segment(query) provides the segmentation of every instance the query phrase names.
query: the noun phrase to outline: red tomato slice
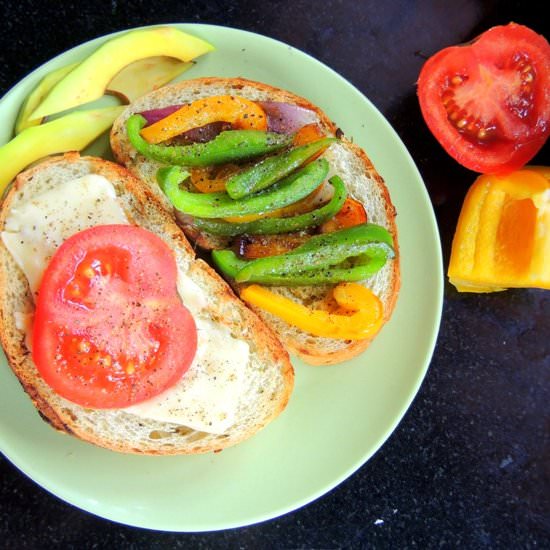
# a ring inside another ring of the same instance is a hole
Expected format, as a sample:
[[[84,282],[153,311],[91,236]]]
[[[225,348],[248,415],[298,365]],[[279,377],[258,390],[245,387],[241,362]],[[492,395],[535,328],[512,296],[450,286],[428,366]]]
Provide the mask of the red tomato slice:
[[[176,287],[177,267],[171,250],[159,237],[139,227],[123,225],[103,225],[82,231],[66,240],[58,249],[46,269],[39,289],[33,331],[33,359],[42,377],[58,394],[79,405],[95,408],[122,408],[153,397],[176,383],[190,366],[196,352],[197,334],[193,317],[181,302]]]
[[[422,68],[418,82],[418,95],[422,114],[430,130],[447,152],[466,168],[483,173],[506,173],[520,168],[540,150],[550,133],[550,46],[544,37],[524,26],[511,23],[489,29],[470,44],[445,48],[430,58]]]

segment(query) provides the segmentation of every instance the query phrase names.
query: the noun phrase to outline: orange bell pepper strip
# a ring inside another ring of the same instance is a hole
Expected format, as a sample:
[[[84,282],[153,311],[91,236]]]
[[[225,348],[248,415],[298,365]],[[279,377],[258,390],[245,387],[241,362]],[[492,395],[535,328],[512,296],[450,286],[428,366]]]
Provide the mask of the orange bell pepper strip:
[[[303,145],[317,141],[325,136],[319,125],[314,123],[313,123],[302,126],[295,134],[293,140],[293,145],[298,146]],[[314,158],[322,154],[321,150]]]
[[[190,177],[192,185],[200,192],[205,193],[221,192],[225,191],[225,184],[228,178],[239,171],[239,166],[234,164],[227,164],[220,167],[219,166],[195,167],[190,170]]]
[[[450,281],[460,292],[490,292],[515,287],[536,287],[550,289],[550,191],[550,170],[544,167],[526,168],[503,176],[485,175],[478,177],[466,195],[454,236],[448,272]]]
[[[141,134],[146,141],[153,144],[157,144],[194,128],[200,127],[213,122],[224,121],[232,124],[235,129],[267,130],[267,117],[261,106],[254,102],[237,96],[222,95],[199,99],[182,107],[168,116],[142,129]]]
[[[274,293],[265,287],[255,284],[248,286],[241,291],[241,298],[248,303],[264,310],[313,335],[337,339],[354,340],[361,340],[373,337],[383,324],[383,307],[378,297],[367,288],[357,283],[342,283],[333,288],[333,296],[338,306],[337,311],[314,310]]]
[[[335,216],[324,223],[320,227],[320,233],[326,233],[331,232],[361,224],[368,221],[366,212],[362,203],[348,196],[341,209]]]

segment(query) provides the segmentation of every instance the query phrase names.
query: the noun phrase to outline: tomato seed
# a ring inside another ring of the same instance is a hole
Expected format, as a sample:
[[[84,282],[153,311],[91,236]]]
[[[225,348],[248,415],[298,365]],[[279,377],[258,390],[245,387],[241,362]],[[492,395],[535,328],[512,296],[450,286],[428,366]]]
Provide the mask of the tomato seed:
[[[91,346],[89,342],[82,340],[81,340],[78,345],[78,350],[81,352],[85,353],[89,353],[91,349]]]
[[[451,85],[455,86],[455,87],[460,85],[464,82],[464,78],[460,75],[456,75],[452,77],[450,81]]]

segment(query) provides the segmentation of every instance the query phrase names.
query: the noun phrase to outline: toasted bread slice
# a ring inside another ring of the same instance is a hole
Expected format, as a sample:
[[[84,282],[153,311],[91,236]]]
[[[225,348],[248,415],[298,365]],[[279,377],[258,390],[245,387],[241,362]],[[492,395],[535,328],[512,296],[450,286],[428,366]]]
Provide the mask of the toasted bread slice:
[[[86,409],[59,396],[43,381],[32,360],[26,338],[26,332],[16,320],[18,313],[33,312],[33,299],[26,277],[4,245],[0,240],[0,337],[8,362],[44,419],[57,429],[103,447],[120,452],[152,454],[189,454],[221,450],[248,438],[275,418],[286,406],[293,387],[293,369],[286,352],[274,335],[257,316],[236,297],[230,287],[203,261],[196,258],[192,248],[172,218],[158,202],[151,190],[119,165],[100,159],[70,153],[46,161],[20,174],[5,199],[0,212],[0,230],[4,230],[9,212],[38,194],[56,186],[59,182],[89,174],[103,175],[113,184],[119,201],[129,220],[161,237],[173,250],[179,268],[206,292],[208,301],[200,312],[203,318],[226,327],[233,336],[246,342],[250,350],[246,371],[244,391],[238,398],[235,424],[223,435],[201,432],[177,424],[144,419],[121,409],[99,410]]]
[[[146,183],[169,211],[173,212],[173,208],[156,183],[156,172],[161,164],[150,160],[137,153],[128,140],[125,125],[126,120],[135,113],[172,105],[189,103],[197,99],[214,95],[236,95],[255,101],[273,101],[290,103],[310,110],[317,115],[319,124],[327,135],[336,135],[338,130],[336,125],[316,106],[305,99],[289,92],[265,84],[239,78],[230,79],[218,78],[200,78],[170,85],[147,94],[130,105],[114,123],[111,133],[111,145],[115,158]],[[340,140],[329,147],[323,154],[331,166],[331,174],[337,173],[344,180],[350,196],[363,204],[368,216],[368,221],[386,227],[394,239],[396,255],[393,260],[389,260],[381,270],[363,283],[381,299],[384,307],[384,322],[389,319],[395,306],[400,284],[396,215],[387,187],[364,151],[342,135]],[[257,312],[276,333],[289,351],[313,365],[338,363],[356,356],[368,347],[372,339],[351,341],[314,336],[292,326],[278,318],[257,308]],[[324,309],[328,307],[330,286],[306,287],[289,287],[277,286],[269,289],[312,308]],[[195,236],[183,226],[190,239]]]

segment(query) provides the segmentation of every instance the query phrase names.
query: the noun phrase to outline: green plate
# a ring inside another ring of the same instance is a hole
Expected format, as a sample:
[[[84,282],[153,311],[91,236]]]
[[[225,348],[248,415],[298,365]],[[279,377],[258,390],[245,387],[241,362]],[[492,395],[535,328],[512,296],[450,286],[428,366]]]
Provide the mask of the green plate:
[[[0,354],[0,449],[13,464],[42,487],[71,504],[99,516],[121,523],[153,529],[186,532],[217,530],[252,524],[288,513],[323,495],[357,470],[381,447],[400,421],[417,392],[427,370],[436,339],[441,315],[443,278],[439,236],[428,194],[412,159],[400,139],[378,110],[353,86],[328,67],[288,45],[260,35],[229,28],[196,24],[175,25],[212,43],[217,50],[199,59],[197,65],[182,75],[185,79],[204,76],[246,77],[291,90],[321,107],[355,142],[362,146],[386,181],[396,208],[401,252],[402,286],[394,315],[367,351],[352,361],[333,367],[309,367],[295,360],[296,386],[288,407],[273,423],[244,443],[217,454],[194,456],[154,457],[117,454],[58,433],[42,421],[3,358]],[[7,141],[21,101],[48,71],[83,58],[109,37],[103,37],[68,51],[45,64],[21,81],[0,102],[0,143]],[[94,153],[105,152],[105,141],[95,145]]]

